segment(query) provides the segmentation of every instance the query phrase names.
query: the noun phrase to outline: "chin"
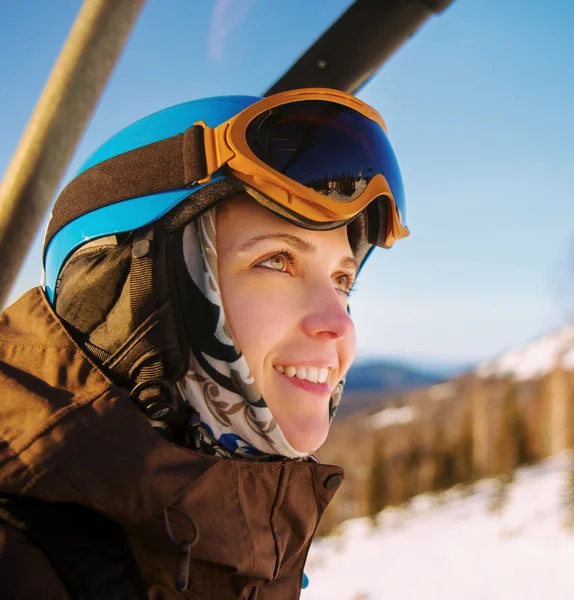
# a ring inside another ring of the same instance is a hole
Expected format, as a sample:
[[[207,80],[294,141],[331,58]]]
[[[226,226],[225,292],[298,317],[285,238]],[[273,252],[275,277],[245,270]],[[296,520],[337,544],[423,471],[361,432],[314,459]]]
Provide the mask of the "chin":
[[[287,440],[292,447],[299,452],[311,453],[317,450],[326,440],[329,430],[329,424],[328,415],[321,415],[320,417],[308,418],[304,420],[298,419],[279,422],[278,423]]]

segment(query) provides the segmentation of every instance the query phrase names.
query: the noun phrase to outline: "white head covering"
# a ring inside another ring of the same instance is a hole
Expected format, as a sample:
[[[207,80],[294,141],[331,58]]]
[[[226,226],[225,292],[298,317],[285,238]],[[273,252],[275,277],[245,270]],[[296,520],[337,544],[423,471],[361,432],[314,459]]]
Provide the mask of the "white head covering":
[[[299,452],[290,445],[258,390],[245,359],[234,340],[226,319],[219,286],[216,244],[216,209],[212,209],[188,224],[183,232],[181,249],[189,279],[184,282],[191,306],[185,306],[184,310],[192,312],[188,314],[188,333],[192,350],[189,369],[186,375],[178,384],[179,391],[200,415],[204,450],[216,454],[229,456],[234,454],[246,457],[263,457],[271,455],[293,458],[306,458],[308,453]],[[329,414],[331,420],[334,415],[342,393],[344,382],[340,382],[332,393]]]

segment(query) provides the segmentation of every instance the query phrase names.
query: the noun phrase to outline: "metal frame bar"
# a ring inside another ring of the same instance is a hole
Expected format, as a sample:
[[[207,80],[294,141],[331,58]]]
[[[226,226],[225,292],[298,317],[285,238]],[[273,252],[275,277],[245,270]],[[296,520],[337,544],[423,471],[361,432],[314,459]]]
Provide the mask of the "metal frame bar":
[[[55,194],[61,179],[143,5],[146,0],[85,0],[22,137],[0,187],[0,308],[4,302]],[[302,87],[326,87],[355,93],[400,46],[431,16],[445,9],[454,0],[355,0],[348,10],[320,37],[268,91],[266,95]]]
[[[2,306],[55,194],[69,162],[135,22],[146,0],[85,0],[46,84],[0,186],[0,308]]]
[[[347,10],[293,65],[264,95],[269,95],[287,90],[305,87],[323,87],[341,90],[352,94],[356,92],[403,43],[408,40],[429,17],[444,10],[454,0],[356,0]]]

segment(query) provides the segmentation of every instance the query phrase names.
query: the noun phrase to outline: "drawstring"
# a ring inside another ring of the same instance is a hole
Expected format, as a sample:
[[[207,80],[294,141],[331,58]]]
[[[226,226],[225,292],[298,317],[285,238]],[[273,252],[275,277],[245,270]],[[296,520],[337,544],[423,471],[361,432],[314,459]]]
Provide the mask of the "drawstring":
[[[173,506],[164,508],[164,523],[167,534],[171,541],[179,547],[180,551],[175,573],[175,586],[178,591],[186,591],[189,583],[189,576],[191,553],[192,546],[196,543],[199,538],[199,533],[197,527],[191,518],[181,510]],[[175,538],[171,529],[167,509],[171,508],[179,513],[191,524],[194,529],[195,534],[193,540],[189,541],[185,540],[179,541]]]

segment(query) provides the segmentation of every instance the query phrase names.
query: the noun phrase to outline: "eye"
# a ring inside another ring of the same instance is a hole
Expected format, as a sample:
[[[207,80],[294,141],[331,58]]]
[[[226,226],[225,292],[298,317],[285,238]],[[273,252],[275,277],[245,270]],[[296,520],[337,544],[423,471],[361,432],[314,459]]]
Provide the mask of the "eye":
[[[289,251],[282,251],[278,253],[268,257],[261,261],[256,266],[280,272],[288,273],[290,267],[293,267],[296,261],[294,256]]]
[[[334,287],[338,290],[342,291],[345,295],[350,296],[353,290],[354,280],[355,282],[355,276],[352,274],[338,274],[334,279]]]

